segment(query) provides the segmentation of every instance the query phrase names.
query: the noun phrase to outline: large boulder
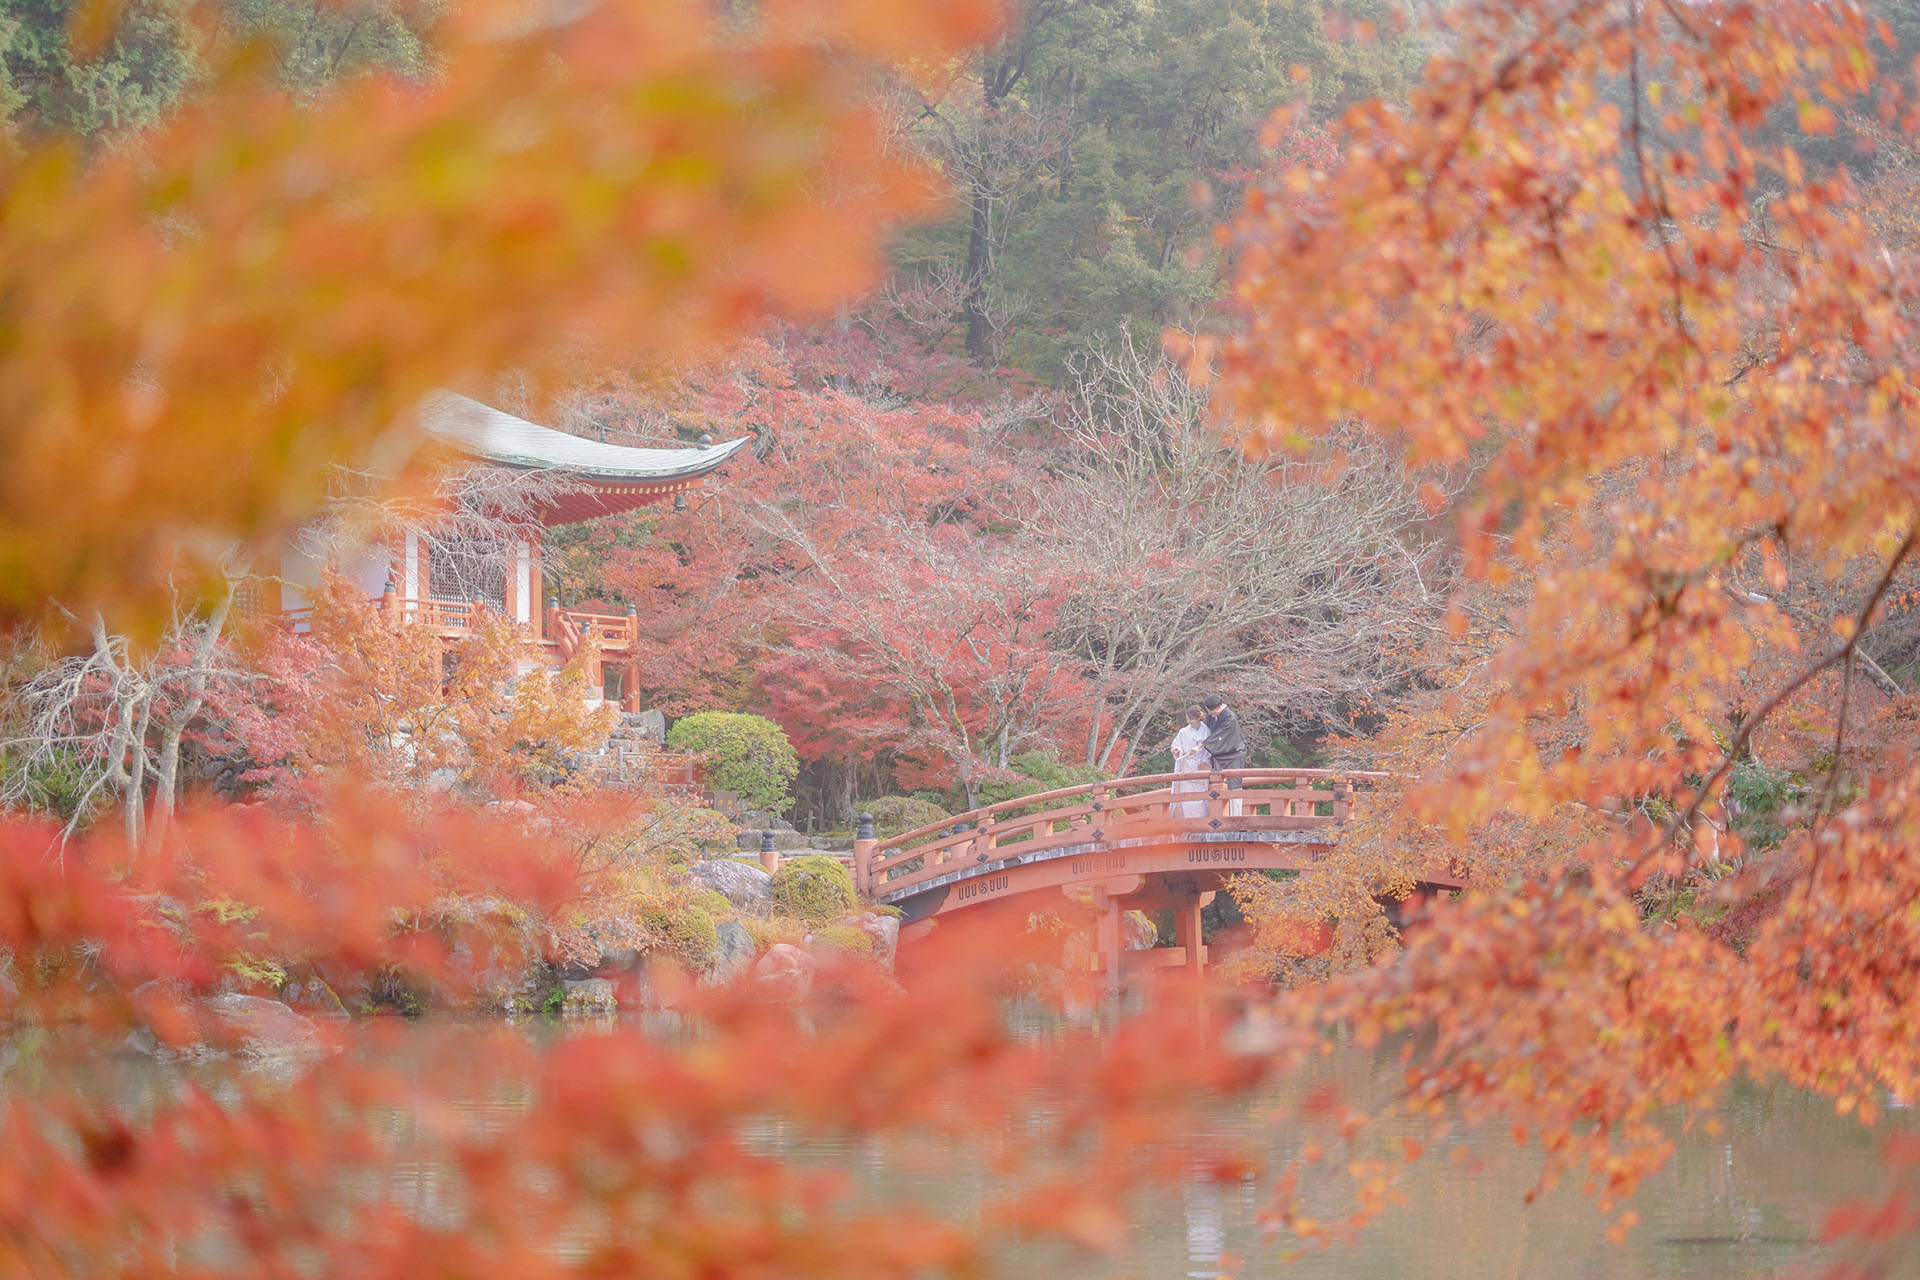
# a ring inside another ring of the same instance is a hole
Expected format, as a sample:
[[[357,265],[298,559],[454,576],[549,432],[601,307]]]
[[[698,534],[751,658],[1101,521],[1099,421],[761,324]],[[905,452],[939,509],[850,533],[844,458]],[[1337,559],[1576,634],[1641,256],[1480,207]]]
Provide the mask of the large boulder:
[[[692,877],[703,886],[724,896],[738,913],[764,919],[772,909],[771,875],[758,865],[735,859],[717,858],[693,863],[689,869]]]
[[[616,984],[612,980],[604,978],[591,978],[564,982],[561,1012],[571,1016],[605,1016],[617,1012],[618,1004]]]
[[[814,958],[801,948],[785,943],[777,943],[768,950],[753,967],[752,980],[758,998],[772,1002],[789,1003],[804,1001],[811,992],[816,968]]]
[[[465,935],[456,938],[448,953],[448,965],[455,984],[453,995],[457,1000],[476,1010],[511,1013],[522,1005],[539,988],[538,956],[514,940],[497,939],[482,935]]]
[[[297,969],[279,991],[280,999],[291,1008],[309,1017],[344,1019],[350,1015],[339,995],[318,973],[309,968]]]
[[[712,986],[725,985],[737,980],[752,969],[757,948],[752,936],[737,920],[728,919],[717,922],[718,946],[713,960],[701,976],[701,983]]]
[[[235,1048],[254,1057],[271,1058],[316,1056],[324,1051],[324,1045],[312,1022],[281,1002],[230,991],[204,1001],[210,1038],[223,1047]]]
[[[891,973],[894,968],[899,936],[899,919],[885,912],[867,911],[852,919],[852,925],[866,935],[871,943],[873,960],[885,971]]]
[[[620,712],[620,723],[633,737],[646,740],[657,746],[664,745],[666,730],[664,713],[656,709],[648,709],[637,712]]]
[[[372,1009],[375,984],[374,975],[361,968],[344,964],[330,958],[314,960],[307,971],[336,995],[349,1015],[365,1013]]]
[[[431,925],[447,947],[447,971],[455,1002],[477,1010],[513,1013],[539,992],[546,977],[541,960],[544,926],[510,902],[491,899],[447,898],[436,903]]]
[[[633,972],[639,968],[651,945],[651,936],[639,922],[624,915],[616,914],[598,918],[586,924],[582,930],[595,952],[590,974],[568,976],[587,976],[612,977]]]

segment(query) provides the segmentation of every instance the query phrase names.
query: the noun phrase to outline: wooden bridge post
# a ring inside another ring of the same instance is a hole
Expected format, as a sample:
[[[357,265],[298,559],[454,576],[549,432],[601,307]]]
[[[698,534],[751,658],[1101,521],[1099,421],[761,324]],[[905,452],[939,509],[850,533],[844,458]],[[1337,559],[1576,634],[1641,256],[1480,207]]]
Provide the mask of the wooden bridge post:
[[[873,891],[872,861],[878,845],[873,816],[869,813],[860,813],[858,819],[853,850],[854,875],[856,891],[864,895],[871,895]]]
[[[1342,777],[1334,780],[1332,788],[1334,795],[1332,816],[1336,823],[1345,823],[1351,811],[1353,790],[1351,780]]]
[[[1209,772],[1208,785],[1207,817],[1214,820],[1223,819],[1227,814],[1226,786],[1224,774],[1217,770]]]
[[[1109,895],[1103,885],[1094,889],[1095,905],[1099,912],[1096,928],[1097,949],[1104,967],[1103,989],[1107,995],[1117,997],[1124,991],[1124,930],[1123,911],[1121,905]]]
[[[771,875],[780,869],[780,856],[775,844],[775,834],[771,829],[762,831],[759,855],[760,865]]]
[[[1202,909],[1211,894],[1203,895],[1189,886],[1176,900],[1174,905],[1175,935],[1176,943],[1185,950],[1185,969],[1189,977],[1196,980],[1202,976],[1205,960],[1205,950],[1203,940]]]
[[[992,852],[998,845],[994,832],[994,816],[989,812],[976,823],[974,837],[970,847],[977,861],[988,861]]]

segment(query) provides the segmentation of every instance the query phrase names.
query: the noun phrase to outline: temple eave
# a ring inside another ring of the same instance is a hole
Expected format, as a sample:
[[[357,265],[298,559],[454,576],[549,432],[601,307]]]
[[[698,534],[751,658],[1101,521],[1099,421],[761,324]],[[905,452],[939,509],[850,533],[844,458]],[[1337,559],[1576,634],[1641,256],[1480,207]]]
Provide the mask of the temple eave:
[[[692,480],[655,482],[609,481],[593,480],[590,488],[568,494],[558,500],[545,513],[544,523],[549,526],[571,524],[623,513],[643,507],[667,502],[693,486]]]

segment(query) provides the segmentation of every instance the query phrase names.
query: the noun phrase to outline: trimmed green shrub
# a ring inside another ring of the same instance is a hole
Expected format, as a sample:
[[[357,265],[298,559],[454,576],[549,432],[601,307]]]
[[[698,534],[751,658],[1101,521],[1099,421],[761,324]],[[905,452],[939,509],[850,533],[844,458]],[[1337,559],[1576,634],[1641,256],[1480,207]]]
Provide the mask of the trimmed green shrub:
[[[1011,757],[1009,767],[1022,776],[1018,779],[986,783],[981,790],[982,804],[993,804],[1027,795],[1101,781],[1109,775],[1096,766],[1064,763],[1051,753],[1029,752]]]
[[[695,902],[677,909],[665,908],[651,910],[642,918],[648,929],[662,940],[664,947],[689,967],[700,968],[710,964],[719,952],[718,926],[714,916]]]
[[[829,856],[815,854],[784,860],[772,877],[770,886],[773,903],[777,909],[817,927],[831,923],[846,915],[856,904],[851,874],[839,861]]]
[[[937,823],[952,816],[948,810],[927,800],[910,796],[887,796],[865,803],[862,808],[873,816],[877,837],[886,839],[920,827]]]
[[[702,754],[708,758],[706,781],[710,788],[736,793],[749,808],[779,814],[793,801],[788,789],[798,775],[798,759],[793,747],[778,725],[762,717],[741,713],[701,712],[677,720],[665,739],[668,748]]]

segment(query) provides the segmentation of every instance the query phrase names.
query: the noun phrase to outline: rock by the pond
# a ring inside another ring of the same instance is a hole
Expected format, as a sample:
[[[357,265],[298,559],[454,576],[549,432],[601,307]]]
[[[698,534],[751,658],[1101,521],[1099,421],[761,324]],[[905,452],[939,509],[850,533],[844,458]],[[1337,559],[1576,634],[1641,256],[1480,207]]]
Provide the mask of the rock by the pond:
[[[867,911],[852,920],[852,924],[868,937],[872,943],[874,961],[884,970],[890,973],[894,967],[899,935],[899,920],[894,916],[881,912]]]
[[[666,727],[664,713],[656,709],[648,709],[637,712],[621,712],[619,721],[633,736],[645,739],[659,745],[664,745]]]
[[[217,1030],[216,1038],[225,1044],[257,1057],[293,1057],[320,1054],[324,1047],[314,1025],[306,1018],[279,1001],[237,993],[224,993],[205,1000],[204,1006]]]
[[[1154,922],[1141,911],[1127,911],[1123,917],[1123,946],[1128,950],[1145,950],[1154,948],[1158,941],[1158,930]]]
[[[341,1019],[349,1017],[349,1013],[339,996],[318,974],[311,971],[297,974],[284,984],[279,992],[281,1000],[291,1008],[308,1016]]]
[[[0,1025],[9,1022],[19,1001],[19,988],[5,968],[0,966]]]
[[[596,1016],[615,1013],[618,1007],[617,988],[613,980],[605,978],[591,978],[563,983],[562,1012],[569,1015]]]
[[[783,833],[793,833],[797,830],[791,823],[778,815],[767,811],[750,809],[740,811],[739,820],[742,825],[752,829],[752,834],[757,837],[761,830],[773,830],[777,835]]]
[[[716,928],[718,943],[714,959],[702,976],[701,981],[707,985],[725,985],[738,979],[753,967],[756,948],[753,938],[737,920],[728,919],[717,922]]]
[[[693,863],[689,869],[694,879],[704,887],[721,894],[742,914],[764,919],[771,911],[770,875],[761,867],[738,859],[718,858]]]
[[[778,943],[768,949],[754,966],[752,979],[757,995],[764,1000],[776,1002],[796,1002],[804,1000],[811,992],[815,969],[815,960],[801,948],[785,943]]]
[[[565,966],[565,976],[569,978],[601,977],[616,978],[634,973],[640,968],[651,940],[647,930],[633,919],[623,914],[611,914],[594,919],[583,926],[582,931],[595,950],[591,963],[576,963]]]

